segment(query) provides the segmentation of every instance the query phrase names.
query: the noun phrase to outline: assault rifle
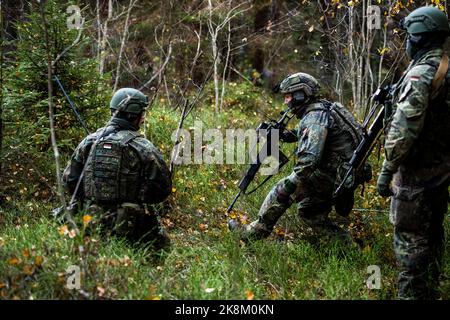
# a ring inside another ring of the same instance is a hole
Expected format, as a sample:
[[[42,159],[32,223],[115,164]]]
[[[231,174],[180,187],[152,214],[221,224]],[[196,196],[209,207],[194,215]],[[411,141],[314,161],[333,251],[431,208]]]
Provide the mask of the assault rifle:
[[[339,195],[346,181],[352,173],[358,171],[365,162],[373,148],[377,139],[380,135],[384,126],[385,113],[390,112],[392,96],[393,85],[389,85],[376,89],[378,90],[370,97],[373,105],[369,113],[362,124],[363,130],[363,137],[361,141],[354,152],[352,157],[349,162],[349,168],[346,173],[340,184],[334,193],[334,197]],[[372,118],[374,118],[369,128],[368,127]]]
[[[290,108],[289,108],[282,112],[281,113],[281,117],[276,121],[262,122],[257,128],[257,143],[254,147],[256,149],[260,140],[260,134],[264,129],[266,133],[266,140],[257,155],[255,163],[252,163],[243,176],[238,185],[239,191],[228,208],[226,213],[230,213],[239,197],[243,194],[248,195],[254,192],[270,179],[275,174],[268,175],[265,180],[251,191],[247,192],[247,190],[250,184],[254,179],[265,159],[272,155],[271,153],[272,149],[271,146],[273,135],[275,130],[279,130],[280,135],[286,128],[288,122],[294,116],[290,114]],[[288,157],[279,150],[277,159],[278,163],[278,170],[282,167],[289,161]]]

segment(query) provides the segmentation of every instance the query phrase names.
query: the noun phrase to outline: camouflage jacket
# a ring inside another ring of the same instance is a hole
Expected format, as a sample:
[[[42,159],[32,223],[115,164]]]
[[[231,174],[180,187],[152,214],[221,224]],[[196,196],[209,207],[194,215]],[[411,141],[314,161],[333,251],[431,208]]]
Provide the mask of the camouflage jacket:
[[[149,141],[137,133],[137,128],[127,121],[120,119],[114,119],[110,126],[100,129],[96,132],[86,137],[78,146],[74,152],[69,163],[66,168],[63,175],[63,182],[70,193],[74,192],[78,181],[88,158],[92,145],[96,141],[98,136],[107,137],[111,135],[119,138],[131,132],[138,136],[130,142],[134,149],[138,151],[141,159],[141,166],[140,189],[134,191],[141,193],[145,203],[157,203],[166,199],[171,192],[172,185],[171,174],[163,159],[162,155],[156,147]],[[77,194],[78,199],[83,200],[84,196],[83,183],[80,183],[80,189]]]
[[[435,75],[443,53],[442,49],[431,49],[418,55],[411,63],[396,86],[393,95],[393,112],[385,131],[385,160],[382,165],[388,170],[401,173],[395,178],[400,184],[423,187],[432,187],[440,184],[450,177],[450,131],[448,127],[450,120],[450,71],[447,72],[445,83],[435,98],[431,98],[431,84]]]
[[[348,162],[362,137],[362,132],[359,124],[351,113],[339,103],[333,103],[322,100],[305,107],[299,116],[301,120],[297,131],[299,136],[299,140],[297,150],[297,162],[291,175],[290,180],[297,185],[305,183],[313,187],[330,189],[334,187],[337,182],[337,178]]]

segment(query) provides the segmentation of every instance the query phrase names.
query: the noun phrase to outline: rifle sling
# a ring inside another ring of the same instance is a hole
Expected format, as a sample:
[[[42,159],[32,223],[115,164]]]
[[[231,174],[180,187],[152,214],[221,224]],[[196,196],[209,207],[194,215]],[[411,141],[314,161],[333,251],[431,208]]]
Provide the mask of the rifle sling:
[[[432,81],[431,88],[431,99],[435,98],[439,92],[439,90],[442,86],[449,68],[449,57],[445,54],[443,54],[440,61],[438,68],[434,77]]]

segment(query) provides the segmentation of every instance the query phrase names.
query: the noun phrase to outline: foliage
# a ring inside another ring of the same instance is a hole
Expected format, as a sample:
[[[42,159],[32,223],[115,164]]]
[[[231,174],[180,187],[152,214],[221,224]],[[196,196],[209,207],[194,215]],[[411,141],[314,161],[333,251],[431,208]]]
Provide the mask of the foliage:
[[[5,126],[4,131],[6,148],[4,156],[7,167],[5,181],[9,181],[8,176],[15,176],[19,170],[23,173],[33,171],[52,180],[54,170],[50,167],[52,157],[50,152],[50,132],[48,115],[47,72],[45,53],[45,43],[41,17],[36,3],[30,3],[29,11],[24,20],[16,22],[17,38],[11,45],[15,46],[15,50],[7,53],[6,78],[3,89],[4,95],[3,115]],[[54,67],[54,72],[59,78],[65,90],[74,103],[78,111],[85,119],[90,129],[96,129],[98,117],[107,114],[108,109],[104,106],[110,95],[110,90],[107,86],[108,75],[103,77],[96,73],[96,59],[83,57],[88,37],[84,36],[80,44],[65,54]],[[59,147],[64,152],[71,150],[75,147],[75,142],[81,139],[85,133],[55,80],[53,87],[57,136]],[[49,33],[51,48],[51,54],[54,59],[73,43],[77,36],[78,30],[69,30],[66,23],[67,16],[61,4],[55,1],[47,1],[45,8],[48,22],[51,26]],[[28,177],[36,182],[40,181],[33,174]],[[31,180],[28,180],[28,195],[31,191]]]

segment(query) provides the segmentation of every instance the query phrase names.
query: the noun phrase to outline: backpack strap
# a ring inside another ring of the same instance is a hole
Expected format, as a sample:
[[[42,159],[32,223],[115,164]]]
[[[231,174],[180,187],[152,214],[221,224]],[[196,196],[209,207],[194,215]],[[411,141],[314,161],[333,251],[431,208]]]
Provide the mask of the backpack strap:
[[[449,57],[445,54],[443,54],[441,58],[440,62],[435,75],[432,81],[431,88],[431,99],[433,99],[438,95],[441,88],[445,80],[445,78],[449,68]]]
[[[124,146],[128,145],[129,143],[140,135],[138,132],[132,131],[130,131],[121,139],[120,144]]]

